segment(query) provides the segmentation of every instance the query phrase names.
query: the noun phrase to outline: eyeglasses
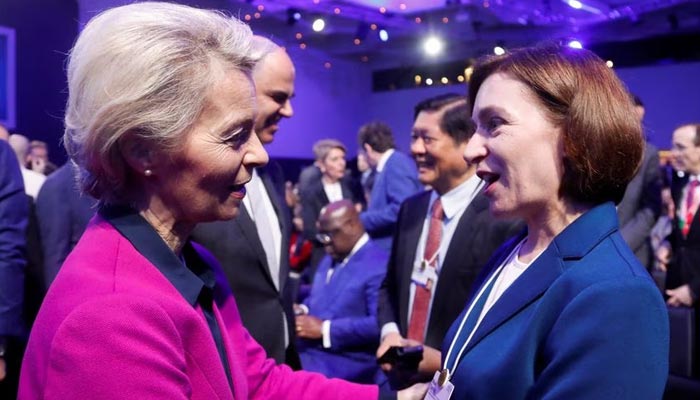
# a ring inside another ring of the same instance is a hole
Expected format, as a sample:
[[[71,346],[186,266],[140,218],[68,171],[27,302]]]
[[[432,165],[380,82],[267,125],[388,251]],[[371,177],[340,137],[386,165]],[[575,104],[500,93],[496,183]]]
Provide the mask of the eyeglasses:
[[[316,240],[322,244],[325,245],[330,244],[332,240],[332,236],[330,234],[324,233],[317,233],[315,236]]]

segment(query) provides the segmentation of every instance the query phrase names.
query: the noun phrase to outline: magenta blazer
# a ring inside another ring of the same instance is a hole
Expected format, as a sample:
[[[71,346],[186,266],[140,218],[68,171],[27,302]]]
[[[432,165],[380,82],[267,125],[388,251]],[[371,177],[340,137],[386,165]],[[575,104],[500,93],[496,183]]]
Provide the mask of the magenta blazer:
[[[227,286],[218,279],[213,310],[219,324],[232,378],[233,395],[210,330],[200,307],[191,305],[159,270],[150,262],[113,226],[99,216],[95,216],[74,250],[66,260],[45,299],[32,330],[23,363],[20,380],[19,399],[251,399],[378,399],[378,390],[376,386],[354,384],[308,372],[295,372],[284,365],[276,365],[243,327],[235,302]],[[207,261],[214,259],[197,248],[200,255]],[[221,277],[219,265],[212,265],[215,272]]]

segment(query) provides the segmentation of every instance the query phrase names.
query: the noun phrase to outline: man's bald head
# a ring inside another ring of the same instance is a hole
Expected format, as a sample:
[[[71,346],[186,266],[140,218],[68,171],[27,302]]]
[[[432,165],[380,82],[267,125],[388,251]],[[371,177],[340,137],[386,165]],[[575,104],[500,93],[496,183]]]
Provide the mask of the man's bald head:
[[[348,200],[341,200],[329,204],[321,210],[318,221],[318,226],[319,236],[326,240],[322,241],[326,250],[334,259],[339,261],[345,258],[350,253],[357,242],[365,232],[354,204]]]
[[[258,113],[255,123],[256,133],[263,144],[271,143],[278,128],[279,121],[283,118],[290,118],[293,114],[291,99],[294,95],[295,69],[291,59],[285,50],[270,40],[260,36],[254,36],[252,56],[257,61],[253,69],[253,79],[256,87],[257,109]]]

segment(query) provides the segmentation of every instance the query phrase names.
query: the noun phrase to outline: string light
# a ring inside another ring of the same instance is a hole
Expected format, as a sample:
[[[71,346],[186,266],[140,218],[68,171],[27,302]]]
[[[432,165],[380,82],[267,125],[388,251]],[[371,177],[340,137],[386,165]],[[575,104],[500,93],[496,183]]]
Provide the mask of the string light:
[[[255,13],[254,14],[254,18],[256,19],[260,19],[261,17],[261,13],[257,12]]]
[[[375,30],[376,30],[378,26],[376,26],[378,25],[373,23],[370,25],[370,29],[374,31]]]
[[[307,47],[308,46],[304,43],[301,43],[300,45],[300,49],[305,50]]]
[[[415,23],[419,24],[423,21],[422,20],[420,17],[416,17],[414,21],[415,21]]]
[[[401,3],[399,6],[400,10],[406,10],[407,8],[406,4],[405,3]]]
[[[449,22],[449,18],[447,17],[443,17],[442,20],[443,23],[446,24]]]
[[[330,69],[332,65],[331,64],[330,62],[326,62],[325,61],[324,66],[326,69]]]
[[[334,13],[337,15],[341,13],[341,9],[336,7],[334,10]]]
[[[359,38],[355,38],[353,41],[353,42],[355,45],[359,45],[361,44],[361,40]]]
[[[385,14],[387,10],[386,9],[385,7],[380,7],[379,10],[380,13]]]
[[[246,14],[244,17],[245,22],[246,21],[250,21],[252,19],[250,14]]]
[[[261,12],[264,11],[264,7],[265,9],[264,5],[261,4],[257,6],[257,10]]]
[[[303,36],[302,33],[299,32],[295,34],[295,38],[298,40],[301,40]]]

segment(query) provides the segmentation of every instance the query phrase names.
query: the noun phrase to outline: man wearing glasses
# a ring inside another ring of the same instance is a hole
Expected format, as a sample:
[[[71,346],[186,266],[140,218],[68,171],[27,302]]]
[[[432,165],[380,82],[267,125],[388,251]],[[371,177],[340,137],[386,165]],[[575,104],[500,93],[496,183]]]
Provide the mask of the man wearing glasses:
[[[375,357],[375,351],[379,343],[379,329],[376,316],[379,287],[385,275],[388,253],[373,242],[366,233],[353,203],[349,200],[341,200],[328,204],[320,213],[317,238],[324,246],[327,254],[321,261],[315,275],[310,295],[302,305],[295,306],[296,318],[296,332],[299,339],[299,352],[304,369],[321,373],[328,377],[344,379],[360,383],[382,383],[385,379],[378,367]]]

